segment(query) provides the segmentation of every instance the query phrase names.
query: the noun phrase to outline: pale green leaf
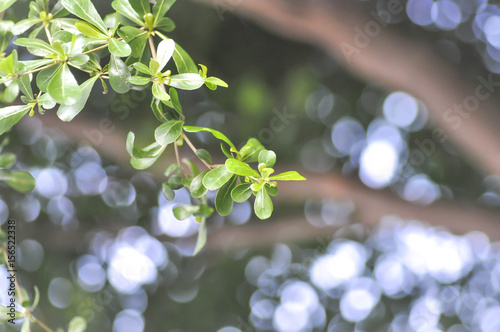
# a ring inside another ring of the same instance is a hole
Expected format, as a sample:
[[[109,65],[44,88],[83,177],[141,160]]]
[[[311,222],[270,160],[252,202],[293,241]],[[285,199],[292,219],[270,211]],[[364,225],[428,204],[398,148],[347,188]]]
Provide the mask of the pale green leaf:
[[[62,105],[72,105],[77,103],[81,99],[82,92],[75,78],[71,72],[68,65],[65,62],[61,67],[55,74],[50,81],[47,87],[47,91],[56,102]]]
[[[177,140],[182,133],[182,129],[184,122],[179,120],[172,120],[162,124],[156,128],[155,133],[155,138],[157,142],[161,145],[167,145]]]
[[[63,121],[68,122],[70,121],[77,115],[81,112],[85,106],[89,97],[93,87],[99,76],[94,76],[86,81],[80,85],[81,95],[80,100],[76,103],[72,105],[61,105],[57,112],[58,117]]]
[[[166,83],[171,86],[179,89],[186,90],[194,90],[202,87],[204,83],[204,79],[198,74],[190,73],[186,73],[188,74],[183,74],[173,75],[168,79]]]
[[[237,186],[232,190],[231,195],[232,199],[236,202],[241,203],[247,201],[251,196],[253,192],[251,188],[251,183],[244,183],[246,184],[241,184]]]
[[[225,135],[218,131],[210,128],[194,126],[184,126],[184,131],[189,132],[197,132],[204,131],[212,133],[213,136],[218,139],[223,141],[233,148],[236,149],[235,145],[228,139]]]
[[[4,134],[8,130],[18,122],[31,108],[31,106],[23,105],[18,106],[11,106],[0,109],[0,135]]]
[[[132,51],[130,46],[128,44],[123,41],[118,40],[114,38],[113,38],[109,40],[109,44],[108,46],[110,53],[111,53],[116,56],[121,57],[126,57],[130,55]]]
[[[307,180],[297,172],[295,171],[289,171],[270,177],[269,179],[273,181],[298,181]]]
[[[61,0],[61,4],[71,13],[96,27],[103,33],[107,35],[108,31],[104,22],[94,6],[90,0]]]
[[[268,218],[271,216],[273,209],[273,204],[271,199],[267,192],[263,187],[256,195],[256,199],[254,203],[254,209],[255,213],[259,219],[263,220]]]
[[[234,175],[229,171],[227,170],[225,165],[222,165],[212,170],[207,173],[203,179],[203,185],[209,190],[215,190],[219,188],[227,182]]]
[[[70,321],[68,328],[68,332],[85,332],[87,328],[87,324],[86,320],[83,317],[77,316]]]
[[[244,176],[248,176],[257,178],[261,178],[258,172],[253,169],[247,164],[244,162],[237,160],[233,158],[230,158],[226,160],[225,164],[227,169],[231,172],[237,175]]]

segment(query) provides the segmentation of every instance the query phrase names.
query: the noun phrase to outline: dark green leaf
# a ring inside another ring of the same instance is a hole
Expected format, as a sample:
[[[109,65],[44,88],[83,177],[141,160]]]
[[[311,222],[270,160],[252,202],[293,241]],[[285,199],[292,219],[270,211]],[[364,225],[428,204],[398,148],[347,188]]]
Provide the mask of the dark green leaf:
[[[307,180],[297,172],[295,171],[289,171],[270,177],[269,179],[273,181],[298,181]]]
[[[157,0],[155,5],[153,6],[154,24],[155,28],[159,21],[166,13],[175,2],[177,0]]]
[[[208,163],[209,164],[213,164],[213,160],[210,154],[207,150],[203,149],[197,149],[196,152],[196,156],[197,154],[198,158]]]
[[[265,188],[268,193],[272,196],[276,196],[278,193],[278,188],[279,187],[275,186],[274,187],[268,184],[265,184]]]
[[[8,130],[20,120],[31,108],[32,106],[22,105],[20,106],[11,106],[0,109],[0,135],[4,134]]]
[[[180,74],[189,73],[198,73],[198,69],[196,65],[192,59],[186,51],[178,44],[176,44],[175,50],[173,56],[177,69]]]
[[[114,55],[111,55],[111,60],[109,70],[109,80],[112,88],[118,93],[124,94],[130,90],[130,82],[129,84],[130,73],[128,68],[122,60],[118,57]]]
[[[227,182],[231,178],[233,174],[229,171],[226,169],[225,165],[222,165],[212,170],[207,173],[203,179],[203,183],[205,187],[209,190],[215,190],[219,188]]]
[[[215,200],[215,205],[216,209],[220,215],[224,216],[228,215],[231,211],[233,207],[233,201],[231,195],[232,190],[236,187],[237,181],[238,176],[232,176],[230,180],[221,187],[217,193]]]
[[[149,0],[129,0],[129,2],[133,9],[138,13],[140,17],[143,17],[145,14],[150,13],[151,9],[149,4]]]
[[[175,88],[171,87],[169,90],[169,93],[171,100],[172,105],[175,110],[181,115],[183,115],[183,110],[179,100],[178,94]]]
[[[139,58],[143,55],[146,45],[149,34],[149,32],[133,27],[125,26],[119,29],[118,34],[131,48],[132,52],[132,56],[135,58]]]
[[[75,78],[71,72],[68,65],[65,62],[61,67],[55,74],[50,81],[47,87],[47,90],[55,101],[62,105],[71,105],[75,104],[80,100],[82,93],[80,88]]]
[[[17,81],[22,92],[25,95],[31,99],[34,99],[34,97],[31,85],[30,76],[28,75],[23,75],[25,76],[21,76]]]
[[[70,12],[76,16],[93,25],[99,29],[103,33],[107,35],[108,33],[106,26],[101,17],[90,0],[61,0],[61,4]]]
[[[50,82],[55,75],[61,68],[62,65],[56,65],[58,66],[53,66],[40,71],[36,77],[36,83],[39,89],[44,92],[47,92],[48,86]]]
[[[184,122],[179,120],[171,120],[159,126],[155,131],[155,138],[157,142],[161,145],[167,145],[177,140],[182,133],[182,129]]]
[[[81,92],[81,96],[79,101],[72,105],[61,105],[57,112],[58,117],[63,121],[68,122],[72,120],[76,115],[78,115],[85,106],[89,97],[93,87],[99,76],[94,76],[86,81],[80,85]]]
[[[166,32],[170,32],[174,30],[176,26],[173,20],[167,17],[162,17],[158,23],[157,22],[156,28],[162,30]]]
[[[237,186],[232,190],[231,195],[232,199],[236,202],[241,203],[246,201],[249,199],[253,192],[251,188],[251,183],[245,183]]]
[[[271,199],[267,192],[263,187],[257,194],[256,199],[254,203],[254,209],[255,213],[259,219],[263,220],[268,218],[271,216],[273,209],[273,204]]]
[[[168,121],[163,110],[163,104],[160,100],[156,98],[152,98],[151,107],[152,110],[157,119],[161,122],[165,122]]]

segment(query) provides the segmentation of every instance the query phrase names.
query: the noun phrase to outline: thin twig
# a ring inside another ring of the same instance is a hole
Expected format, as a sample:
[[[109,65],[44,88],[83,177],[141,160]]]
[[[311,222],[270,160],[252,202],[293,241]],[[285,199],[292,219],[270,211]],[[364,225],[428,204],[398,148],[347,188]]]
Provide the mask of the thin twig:
[[[184,132],[183,131],[182,135],[187,144],[191,149],[195,155],[199,158],[208,169],[212,169],[213,167],[202,159],[198,157],[198,156],[196,153],[197,149],[196,148],[192,143]]]

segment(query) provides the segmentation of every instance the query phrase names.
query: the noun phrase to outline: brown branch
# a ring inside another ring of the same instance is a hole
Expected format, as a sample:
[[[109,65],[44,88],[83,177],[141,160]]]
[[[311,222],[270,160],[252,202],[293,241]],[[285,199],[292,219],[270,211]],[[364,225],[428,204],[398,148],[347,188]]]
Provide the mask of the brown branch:
[[[395,89],[406,91],[421,99],[428,107],[433,124],[445,130],[451,140],[465,152],[473,163],[478,162],[488,173],[500,175],[500,153],[493,153],[500,150],[500,134],[496,128],[499,122],[497,108],[492,100],[483,100],[476,111],[466,112],[452,120],[445,117],[445,112],[453,108],[455,104],[462,104],[469,97],[474,97],[480,80],[473,82],[456,68],[441,58],[424,42],[401,36],[389,26],[384,27],[360,5],[350,1],[334,1],[312,0],[303,1],[277,0],[260,0],[229,2],[214,0],[195,0],[203,3],[212,4],[219,13],[226,14],[233,11],[282,36],[307,43],[322,49],[355,74],[366,80]],[[366,48],[356,40],[359,29],[364,32],[371,26],[378,25],[380,29],[370,37]],[[357,51],[349,57],[344,54],[349,47],[356,47]],[[490,98],[496,87],[490,87]],[[483,86],[482,93],[489,93]],[[404,6],[400,4],[400,10],[404,10]]]
[[[463,234],[472,231],[483,231],[493,240],[500,240],[500,219],[497,211],[455,202],[441,201],[428,206],[421,206],[405,201],[388,191],[371,190],[355,179],[342,177],[339,173],[323,174],[316,174],[300,171],[309,180],[301,182],[280,182],[280,194],[276,197],[277,203],[284,202],[288,204],[303,204],[306,199],[326,197],[352,201],[355,207],[355,219],[370,228],[375,227],[383,216],[396,215],[402,218],[424,221],[434,225],[444,226],[454,233]],[[279,242],[307,242],[322,236],[332,235],[339,227],[330,227],[318,228],[308,223],[304,218],[296,216],[290,219],[274,217],[272,221],[253,223],[243,226],[228,226],[215,230],[208,235],[208,251],[233,250],[238,248],[266,246]],[[114,132],[107,135],[100,145],[94,147],[103,155],[123,165],[129,164],[129,157],[125,149],[125,132],[117,126]],[[60,120],[53,114],[48,113],[40,117],[46,127],[56,127],[64,131],[69,138],[75,141],[87,140],[83,132],[97,127],[95,121],[78,118],[61,126]],[[72,237],[66,234],[58,241],[53,241],[53,236],[48,238],[56,245],[77,247],[83,239],[79,236]],[[163,178],[164,165],[150,170],[160,178]],[[170,155],[170,163],[174,163],[174,158]],[[22,121],[31,121],[29,117]]]

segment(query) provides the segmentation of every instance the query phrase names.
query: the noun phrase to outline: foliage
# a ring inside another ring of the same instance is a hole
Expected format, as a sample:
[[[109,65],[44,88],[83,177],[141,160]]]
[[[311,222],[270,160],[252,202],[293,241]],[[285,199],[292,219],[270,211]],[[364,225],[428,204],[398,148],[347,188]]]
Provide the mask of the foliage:
[[[209,190],[218,190],[215,200],[215,208],[220,215],[229,215],[234,202],[243,202],[256,195],[254,206],[255,214],[261,219],[269,218],[273,210],[271,197],[278,193],[276,181],[306,180],[296,172],[287,172],[272,176],[276,159],[274,152],[266,150],[254,137],[239,149],[222,133],[214,129],[186,125],[186,118],[176,90],[194,90],[205,86],[212,90],[229,86],[219,78],[208,76],[208,68],[201,64],[198,68],[187,52],[165,34],[175,29],[174,21],[164,16],[176,0],[158,1],[152,8],[147,0],[116,0],[112,3],[115,13],[102,18],[90,0],[60,0],[50,9],[48,0],[37,0],[30,3],[28,18],[18,22],[2,21],[0,32],[0,52],[4,52],[15,35],[14,44],[25,49],[34,56],[32,60],[19,61],[17,49],[0,58],[0,84],[4,85],[3,98],[4,103],[13,103],[20,96],[21,104],[0,108],[0,134],[4,134],[25,115],[34,116],[36,110],[41,116],[48,110],[58,107],[57,114],[62,121],[71,121],[83,110],[95,84],[100,81],[104,92],[108,92],[108,83],[115,92],[123,94],[133,90],[151,89],[151,110],[160,123],[154,133],[155,141],[144,148],[135,145],[135,134],[130,132],[125,143],[133,167],[140,170],[148,168],[155,163],[170,144],[174,146],[177,163],[168,167],[165,173],[167,180],[161,185],[166,198],[172,200],[175,196],[175,191],[185,186],[191,192],[193,204],[175,207],[175,216],[181,220],[193,215],[201,224],[199,243],[205,243],[204,220],[214,212],[208,205],[206,196]],[[227,159],[224,164],[213,164],[213,157],[205,150],[195,148],[186,134],[202,132],[210,133],[221,142],[222,153]],[[24,171],[11,172],[3,168],[0,179],[15,189],[24,192],[33,189],[34,179]],[[189,160],[180,161],[178,150],[185,142],[208,169],[202,172]],[[12,153],[0,156],[0,167],[8,168],[16,161]],[[250,163],[257,163],[258,172],[251,167]],[[82,74],[88,77],[79,84]],[[9,1],[3,10],[16,1]]]

